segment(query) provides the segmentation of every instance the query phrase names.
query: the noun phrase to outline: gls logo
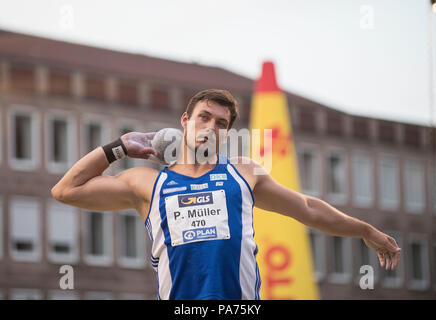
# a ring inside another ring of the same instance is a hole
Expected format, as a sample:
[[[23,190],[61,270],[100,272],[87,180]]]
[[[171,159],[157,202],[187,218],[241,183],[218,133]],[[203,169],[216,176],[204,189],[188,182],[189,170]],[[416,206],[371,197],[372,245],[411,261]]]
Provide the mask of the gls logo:
[[[204,193],[200,193],[187,195],[182,195],[178,196],[178,199],[179,207],[184,207],[198,205],[212,204],[213,202],[212,192],[205,192]]]

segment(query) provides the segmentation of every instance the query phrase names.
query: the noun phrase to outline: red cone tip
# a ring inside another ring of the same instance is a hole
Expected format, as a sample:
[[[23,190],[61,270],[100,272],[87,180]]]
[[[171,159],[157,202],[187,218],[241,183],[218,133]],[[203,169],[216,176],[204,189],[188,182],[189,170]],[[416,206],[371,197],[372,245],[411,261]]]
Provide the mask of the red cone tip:
[[[256,81],[255,86],[255,92],[270,92],[281,91],[277,84],[275,73],[274,65],[272,61],[267,61],[263,63],[262,68],[262,72],[260,78]]]

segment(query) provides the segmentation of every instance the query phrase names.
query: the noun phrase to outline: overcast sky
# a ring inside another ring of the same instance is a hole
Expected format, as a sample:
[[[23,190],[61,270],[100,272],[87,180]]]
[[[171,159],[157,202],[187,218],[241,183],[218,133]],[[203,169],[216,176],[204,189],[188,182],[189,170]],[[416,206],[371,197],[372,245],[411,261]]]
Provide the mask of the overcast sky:
[[[259,76],[261,65],[264,60],[271,60],[275,63],[279,84],[282,88],[337,109],[353,114],[427,125],[436,122],[436,110],[431,113],[430,102],[430,57],[429,16],[432,20],[433,39],[433,77],[436,84],[436,13],[430,14],[430,0],[223,0],[217,1],[171,0],[125,0],[121,1],[61,0],[0,0],[0,28],[95,46],[208,65],[218,66],[254,79]]]

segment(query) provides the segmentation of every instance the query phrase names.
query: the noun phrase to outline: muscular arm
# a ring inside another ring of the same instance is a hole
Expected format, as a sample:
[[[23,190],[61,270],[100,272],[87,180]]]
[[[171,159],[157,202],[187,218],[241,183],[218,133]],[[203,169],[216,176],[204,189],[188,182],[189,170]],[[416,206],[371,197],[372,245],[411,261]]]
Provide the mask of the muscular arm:
[[[98,147],[79,160],[63,177],[51,190],[52,196],[57,200],[66,204],[89,210],[103,211],[107,211],[129,209],[136,209],[141,216],[144,214],[143,205],[147,200],[145,197],[146,192],[139,191],[144,190],[149,187],[145,180],[153,181],[155,174],[154,169],[144,168],[134,168],[126,170],[115,176],[106,176],[102,175],[109,165],[102,147]],[[142,183],[142,187],[138,186]]]
[[[278,213],[293,218],[306,225],[328,234],[338,236],[361,237],[369,247],[377,252],[382,267],[390,268],[394,269],[398,265],[400,256],[400,249],[393,238],[381,232],[371,225],[365,222],[347,215],[320,199],[302,194],[281,185],[268,174],[265,171],[263,175],[256,175],[253,191],[255,198],[255,205],[262,209]],[[260,165],[252,161],[249,166],[252,173],[255,167],[258,171],[263,169]]]
[[[362,237],[366,237],[371,227],[369,224],[347,215],[336,209],[321,199],[305,195],[285,187],[276,182],[270,175],[261,175],[258,179],[254,191],[256,202],[256,206],[267,211],[271,211],[293,218],[310,227],[315,228],[327,234],[339,236]]]

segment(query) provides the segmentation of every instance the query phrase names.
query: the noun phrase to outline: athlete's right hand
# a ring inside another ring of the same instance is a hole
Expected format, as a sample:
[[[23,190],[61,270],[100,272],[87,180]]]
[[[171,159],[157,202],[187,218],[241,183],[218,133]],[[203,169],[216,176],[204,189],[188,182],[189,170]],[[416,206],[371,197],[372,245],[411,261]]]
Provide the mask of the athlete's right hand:
[[[145,133],[137,132],[130,132],[121,136],[121,139],[125,146],[127,150],[127,156],[133,158],[137,158],[148,159],[151,154],[158,158],[157,152],[151,147],[151,142],[156,132]]]

